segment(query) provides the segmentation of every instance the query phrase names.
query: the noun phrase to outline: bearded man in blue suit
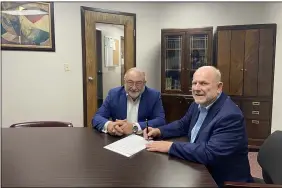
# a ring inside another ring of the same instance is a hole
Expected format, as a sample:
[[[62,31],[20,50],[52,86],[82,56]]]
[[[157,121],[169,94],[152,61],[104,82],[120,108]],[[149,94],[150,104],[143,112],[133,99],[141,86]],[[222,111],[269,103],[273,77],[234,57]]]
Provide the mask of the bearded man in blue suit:
[[[158,128],[153,128],[149,127],[149,131],[148,136],[144,130],[143,133],[145,138],[151,137],[163,139],[173,137],[188,136],[188,142],[179,142],[157,141],[150,143],[146,146],[148,151],[153,151],[167,153],[171,156],[203,164],[207,167],[219,187],[223,186],[225,181],[250,182],[254,182],[250,174],[250,169],[248,157],[248,144],[245,121],[242,112],[228,96],[222,92],[223,83],[221,81],[221,72],[214,67],[210,66],[204,66],[197,69],[193,76],[192,87],[192,92],[195,102],[191,104],[187,112],[183,118]]]
[[[125,73],[124,80],[125,83],[124,86],[111,89],[108,93],[108,95],[102,105],[98,110],[92,120],[92,124],[94,128],[101,132],[108,133],[111,135],[121,136],[141,132],[146,126],[146,120],[148,120],[148,124],[152,127],[158,127],[165,124],[165,116],[161,98],[160,92],[154,89],[150,88],[146,86],[145,73],[137,68],[131,68]]]

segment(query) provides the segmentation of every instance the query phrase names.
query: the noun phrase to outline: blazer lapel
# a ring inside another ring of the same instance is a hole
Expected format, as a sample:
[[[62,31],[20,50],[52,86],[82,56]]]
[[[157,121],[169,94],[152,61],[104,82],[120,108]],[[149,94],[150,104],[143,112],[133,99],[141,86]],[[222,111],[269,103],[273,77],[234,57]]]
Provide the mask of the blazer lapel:
[[[146,100],[145,102],[147,92],[147,88],[146,85],[143,93],[142,93],[139,104],[138,111],[138,118],[137,116],[138,121],[143,121],[143,120],[139,118],[144,117],[148,119],[149,121],[149,117],[145,116],[147,115],[143,113],[147,112],[146,111]]]
[[[221,107],[225,101],[227,97],[224,93],[221,93],[221,95],[218,99],[211,107],[209,110],[207,115],[197,135],[195,139],[195,143],[196,141],[197,140],[199,136],[201,131],[208,125],[217,114]]]

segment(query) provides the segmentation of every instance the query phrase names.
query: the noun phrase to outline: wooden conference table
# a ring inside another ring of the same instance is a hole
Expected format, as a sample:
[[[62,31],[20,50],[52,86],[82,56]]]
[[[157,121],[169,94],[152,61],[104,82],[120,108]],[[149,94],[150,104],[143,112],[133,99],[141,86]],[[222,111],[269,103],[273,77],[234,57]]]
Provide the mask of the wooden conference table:
[[[151,152],[144,150],[137,154],[129,158],[123,156],[103,148],[105,146],[119,139],[106,134],[99,133],[95,130],[87,128],[2,128],[2,187],[37,187],[41,186],[48,187],[138,187],[217,187],[214,181],[205,166],[170,157],[166,154]]]

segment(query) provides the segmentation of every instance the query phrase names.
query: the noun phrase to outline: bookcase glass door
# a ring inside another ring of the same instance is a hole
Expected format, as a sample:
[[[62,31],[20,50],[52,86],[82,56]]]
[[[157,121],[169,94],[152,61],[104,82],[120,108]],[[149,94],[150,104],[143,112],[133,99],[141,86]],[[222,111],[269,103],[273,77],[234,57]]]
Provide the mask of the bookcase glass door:
[[[165,90],[169,90],[180,91],[181,89],[181,69],[182,63],[181,65],[182,60],[182,56],[183,44],[182,46],[183,35],[168,35],[166,36],[165,37],[165,85]]]
[[[208,41],[208,34],[193,34],[189,36],[189,41],[190,57],[190,67],[189,71],[190,77],[190,81],[192,81],[194,72],[200,67],[203,66],[208,65]]]

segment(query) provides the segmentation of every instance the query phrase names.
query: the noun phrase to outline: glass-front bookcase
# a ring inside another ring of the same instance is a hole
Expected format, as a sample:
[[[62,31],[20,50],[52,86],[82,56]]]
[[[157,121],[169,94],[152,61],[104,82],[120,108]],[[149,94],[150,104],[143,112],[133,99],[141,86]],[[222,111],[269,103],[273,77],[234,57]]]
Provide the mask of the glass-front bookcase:
[[[212,27],[207,28],[199,29],[163,29],[162,32],[162,93],[191,94],[191,84],[193,77],[194,72],[200,67],[206,65],[211,65],[212,55]]]

